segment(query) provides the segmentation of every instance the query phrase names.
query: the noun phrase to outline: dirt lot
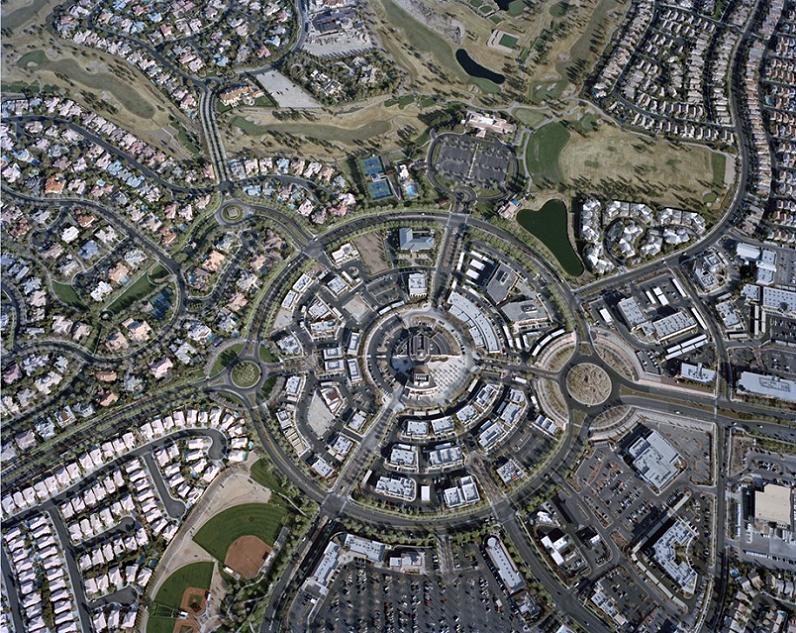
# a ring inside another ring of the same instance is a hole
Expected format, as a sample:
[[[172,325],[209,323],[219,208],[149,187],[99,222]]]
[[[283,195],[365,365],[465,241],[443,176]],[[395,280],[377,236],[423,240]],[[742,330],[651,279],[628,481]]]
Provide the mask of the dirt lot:
[[[244,535],[235,540],[230,546],[227,552],[224,562],[225,566],[229,567],[242,577],[248,579],[256,576],[265,559],[271,551],[271,548],[257,536],[249,535]]]
[[[378,275],[388,270],[388,266],[384,251],[381,232],[369,233],[354,240],[354,244],[362,256],[362,262],[372,275]]]

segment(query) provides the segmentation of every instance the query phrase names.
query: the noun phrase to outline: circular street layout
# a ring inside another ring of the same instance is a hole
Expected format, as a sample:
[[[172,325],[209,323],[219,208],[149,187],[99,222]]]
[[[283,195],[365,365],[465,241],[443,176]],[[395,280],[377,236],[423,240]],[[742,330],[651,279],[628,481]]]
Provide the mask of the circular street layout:
[[[451,227],[429,218],[372,226],[348,241],[332,233],[325,236],[325,251],[285,274],[277,283],[276,308],[267,318],[261,334],[281,357],[283,371],[268,403],[271,438],[306,481],[320,492],[331,490],[340,499],[349,497],[370,517],[383,513],[425,518],[445,510],[447,518],[488,508],[487,492],[510,491],[536,474],[546,455],[559,448],[566,433],[566,420],[550,418],[541,410],[536,395],[535,371],[549,380],[551,372],[535,367],[534,360],[546,346],[567,336],[565,312],[556,283],[532,256],[524,254],[523,263],[494,244],[506,244],[485,228]]]
[[[593,363],[586,363],[575,364],[569,371],[566,379],[567,389],[572,398],[585,406],[596,406],[605,402],[611,396],[612,383],[608,373],[601,367]]]

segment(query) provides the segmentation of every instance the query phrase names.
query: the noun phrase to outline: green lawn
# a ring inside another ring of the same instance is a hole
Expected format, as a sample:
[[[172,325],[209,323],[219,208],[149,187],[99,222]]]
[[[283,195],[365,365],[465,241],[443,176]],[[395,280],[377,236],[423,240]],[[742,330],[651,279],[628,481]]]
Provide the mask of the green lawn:
[[[508,12],[510,16],[515,17],[520,15],[524,9],[526,5],[525,0],[513,0],[508,7]]]
[[[385,101],[385,107],[391,107],[397,105],[401,108],[405,107],[415,101],[414,95],[402,95],[400,96],[392,97]]]
[[[120,312],[137,301],[144,298],[153,292],[158,286],[150,280],[148,273],[144,272],[132,283],[127,286],[122,293],[108,305],[106,309],[113,314]]]
[[[243,361],[235,364],[232,368],[231,373],[231,377],[234,384],[241,388],[249,388],[255,385],[259,380],[261,375],[261,371],[258,365],[251,361]]]
[[[228,548],[239,536],[250,535],[257,536],[269,545],[273,545],[284,522],[287,514],[286,508],[278,503],[272,501],[266,504],[262,503],[244,504],[230,508],[214,516],[201,527],[194,537],[194,541],[207,551],[218,560],[223,562]]]
[[[711,155],[711,163],[713,178],[713,185],[718,188],[723,188],[726,169],[726,157],[723,153],[713,152]]]
[[[267,127],[258,125],[241,116],[236,115],[230,120],[230,125],[238,128],[245,134],[249,136],[260,136],[269,131]]]
[[[500,92],[500,86],[494,82],[488,79],[483,78],[471,77],[471,81],[477,86],[485,93],[492,94]]]
[[[278,362],[279,358],[276,356],[266,344],[261,344],[259,351],[259,355],[260,359],[264,362]]]
[[[546,119],[546,113],[526,108],[516,108],[513,113],[518,120],[529,127],[536,127]]]
[[[174,625],[176,612],[179,608],[184,591],[189,587],[209,589],[213,573],[214,563],[210,562],[201,562],[187,565],[179,569],[169,576],[160,588],[151,606],[146,631],[150,633],[172,633]]]
[[[274,470],[274,468],[267,458],[259,458],[251,467],[250,472],[252,479],[262,486],[267,488],[274,492],[280,492],[284,493],[279,475]]]
[[[575,124],[575,128],[581,133],[585,135],[597,129],[600,120],[599,116],[591,113],[587,113],[580,118]]]
[[[583,271],[583,266],[568,237],[568,215],[566,207],[562,201],[553,199],[545,203],[540,210],[522,209],[517,216],[517,221],[522,227],[537,238],[551,251],[565,271],[572,276],[579,276]]]
[[[561,183],[562,177],[559,166],[559,156],[569,139],[569,131],[560,121],[545,125],[532,133],[526,145],[526,166],[531,176],[536,179],[541,178],[553,184]]]
[[[597,5],[592,11],[589,22],[579,38],[570,49],[570,59],[559,70],[564,77],[568,68],[573,65],[589,61],[594,54],[594,49],[602,50],[605,37],[604,31],[608,13],[614,10],[619,4],[617,0],[600,0]]]
[[[67,305],[80,309],[86,309],[85,304],[80,299],[74,288],[70,284],[54,281],[52,283],[54,291],[57,297]]]
[[[156,283],[159,283],[163,281],[168,277],[169,273],[168,269],[164,266],[158,262],[149,272],[149,276],[152,281]]]
[[[504,33],[501,37],[499,41],[499,45],[512,49],[516,47],[518,42],[518,38],[510,34]]]
[[[536,81],[531,83],[529,95],[531,104],[538,105],[543,103],[548,100],[560,98],[564,90],[568,85],[568,81],[564,79],[553,81]]]
[[[261,400],[265,401],[269,399],[276,383],[277,377],[275,376],[269,376],[264,382],[261,388],[260,392],[260,396]]]
[[[234,362],[244,347],[244,343],[236,343],[225,349],[216,359],[211,369],[211,375],[216,375]]]

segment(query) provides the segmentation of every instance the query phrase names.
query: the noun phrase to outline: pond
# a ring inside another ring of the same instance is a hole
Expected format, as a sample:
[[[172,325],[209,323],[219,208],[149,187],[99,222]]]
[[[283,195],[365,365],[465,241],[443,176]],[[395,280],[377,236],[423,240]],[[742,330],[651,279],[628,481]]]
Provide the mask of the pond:
[[[522,227],[537,238],[551,251],[565,271],[572,276],[578,276],[583,272],[584,268],[568,237],[568,214],[566,206],[561,200],[553,199],[545,203],[540,210],[522,209],[517,216],[517,221]]]
[[[499,85],[505,83],[505,76],[495,72],[481,65],[471,58],[465,49],[457,49],[455,56],[457,61],[461,66],[470,76],[482,79],[487,79]]]

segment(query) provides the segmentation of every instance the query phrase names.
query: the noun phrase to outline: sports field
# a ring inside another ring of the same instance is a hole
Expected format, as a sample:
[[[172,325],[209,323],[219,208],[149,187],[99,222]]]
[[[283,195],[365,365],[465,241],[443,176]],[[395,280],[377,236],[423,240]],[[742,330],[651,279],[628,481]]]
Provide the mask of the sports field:
[[[219,561],[224,561],[230,546],[235,540],[242,536],[251,535],[259,538],[269,545],[273,545],[284,522],[287,514],[286,508],[280,504],[272,501],[266,504],[260,503],[244,504],[227,509],[208,520],[199,530],[194,537],[194,541],[202,547]]]
[[[177,614],[180,609],[185,591],[187,588],[209,589],[213,573],[214,563],[208,562],[200,562],[187,565],[179,569],[166,579],[160,588],[149,609],[149,616],[146,629],[148,633],[172,633]]]

